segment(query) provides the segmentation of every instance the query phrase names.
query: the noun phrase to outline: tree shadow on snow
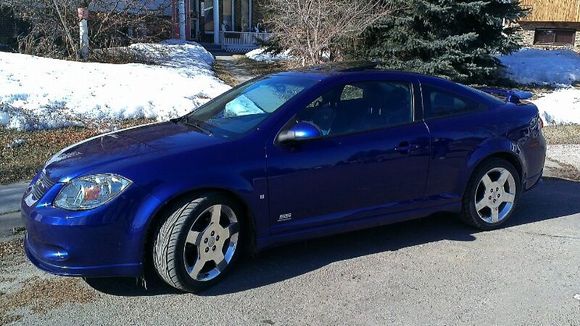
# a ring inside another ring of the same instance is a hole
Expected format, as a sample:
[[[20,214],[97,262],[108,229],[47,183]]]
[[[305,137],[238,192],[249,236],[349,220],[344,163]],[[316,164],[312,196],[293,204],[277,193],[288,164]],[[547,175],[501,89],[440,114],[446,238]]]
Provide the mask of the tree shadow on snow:
[[[452,214],[438,214],[426,218],[364,230],[290,244],[268,250],[253,258],[244,258],[230,274],[215,286],[199,294],[203,296],[213,296],[243,291],[264,286],[293,278],[318,269],[332,263],[387,251],[394,251],[404,248],[443,240],[464,241],[476,241],[475,235],[481,231],[464,225]],[[518,208],[506,227],[534,223],[580,213],[580,202],[577,197],[580,192],[580,183],[556,179],[546,179],[537,188],[522,195]],[[147,289],[137,284],[134,279],[109,278],[88,280],[89,285],[102,292],[120,296],[146,296],[175,293],[179,292],[165,285],[155,277],[148,277]]]

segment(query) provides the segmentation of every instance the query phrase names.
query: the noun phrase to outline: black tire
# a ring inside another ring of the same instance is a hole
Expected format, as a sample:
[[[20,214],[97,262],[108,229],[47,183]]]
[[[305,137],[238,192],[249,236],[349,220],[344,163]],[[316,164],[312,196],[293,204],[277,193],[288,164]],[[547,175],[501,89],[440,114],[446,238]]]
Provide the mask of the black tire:
[[[462,200],[462,211],[460,216],[463,221],[468,224],[482,230],[492,230],[500,228],[509,220],[516,208],[519,197],[522,191],[522,187],[519,174],[515,167],[508,161],[498,158],[490,158],[479,165],[472,175],[468,184]],[[513,177],[515,182],[515,197],[511,209],[507,215],[499,221],[494,223],[490,223],[481,218],[476,208],[476,191],[478,191],[478,186],[483,177],[490,171],[497,168],[508,170]]]
[[[175,205],[169,215],[155,232],[152,251],[153,265],[156,272],[167,284],[177,289],[188,292],[196,293],[210,287],[221,280],[231,269],[236,262],[243,247],[245,232],[241,226],[243,222],[242,209],[236,202],[221,194],[208,193],[189,201],[183,201]],[[197,280],[188,275],[184,253],[188,235],[193,226],[199,222],[200,215],[215,205],[221,205],[229,207],[235,214],[239,222],[237,245],[229,263],[218,275],[210,280]]]

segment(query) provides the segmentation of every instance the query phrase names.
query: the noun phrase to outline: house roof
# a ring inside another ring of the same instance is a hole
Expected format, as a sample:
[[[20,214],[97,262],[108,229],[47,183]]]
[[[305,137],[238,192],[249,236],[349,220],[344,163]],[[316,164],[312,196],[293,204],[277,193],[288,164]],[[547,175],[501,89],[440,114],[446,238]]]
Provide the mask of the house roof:
[[[521,5],[524,7],[532,9],[530,13],[523,21],[559,22],[569,22],[580,23],[580,0],[521,0]]]

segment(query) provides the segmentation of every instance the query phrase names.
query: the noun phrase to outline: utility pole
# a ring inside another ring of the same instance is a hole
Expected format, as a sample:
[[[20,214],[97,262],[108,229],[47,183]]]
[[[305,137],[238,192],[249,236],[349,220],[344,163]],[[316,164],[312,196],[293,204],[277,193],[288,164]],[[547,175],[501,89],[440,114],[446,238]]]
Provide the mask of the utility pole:
[[[77,10],[79,20],[80,40],[79,55],[82,60],[87,60],[89,55],[89,34],[88,23],[89,13],[88,4],[86,0],[82,1]]]

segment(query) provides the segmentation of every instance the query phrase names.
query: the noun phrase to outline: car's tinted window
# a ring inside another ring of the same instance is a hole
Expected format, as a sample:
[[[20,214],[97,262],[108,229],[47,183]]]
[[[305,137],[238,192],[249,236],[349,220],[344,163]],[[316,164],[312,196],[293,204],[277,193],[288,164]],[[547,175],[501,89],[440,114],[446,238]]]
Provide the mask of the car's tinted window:
[[[389,127],[413,122],[413,105],[411,85],[405,82],[385,81],[373,81],[348,84],[335,88],[316,99],[297,115],[297,121],[306,121],[312,123],[321,129],[323,135],[339,135]]]
[[[422,87],[424,96],[425,108],[425,118],[434,118],[460,114],[468,112],[480,110],[485,108],[486,106],[474,100],[430,85],[423,85]]]

